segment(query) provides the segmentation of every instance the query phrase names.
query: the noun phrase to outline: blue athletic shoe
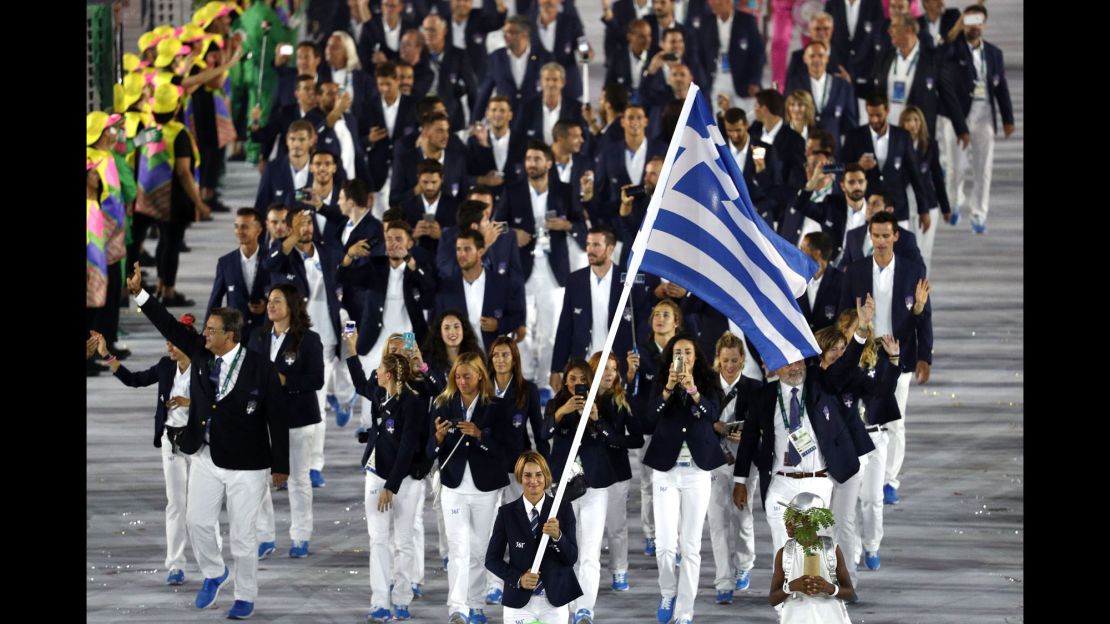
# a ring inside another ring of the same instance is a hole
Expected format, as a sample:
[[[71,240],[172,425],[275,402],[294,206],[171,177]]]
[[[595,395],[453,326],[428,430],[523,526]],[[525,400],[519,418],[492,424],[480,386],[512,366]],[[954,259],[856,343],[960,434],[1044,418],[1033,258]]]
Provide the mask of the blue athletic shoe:
[[[675,602],[675,597],[669,598],[661,597],[659,605],[657,609],[657,621],[663,624],[667,624],[671,621],[673,614],[673,610]]]
[[[288,480],[282,482],[282,484],[276,488],[280,491],[288,490]]]
[[[295,542],[294,541],[289,551],[289,557],[294,558],[304,558],[308,556],[309,552],[309,541],[305,541]]]
[[[675,559],[675,564],[674,562],[675,567],[679,567],[681,562],[681,554],[676,554]]]
[[[166,580],[166,585],[183,585],[185,581],[185,574],[183,570],[177,569],[176,568],[170,570]]]
[[[503,591],[499,588],[491,588],[488,592],[485,601],[487,605],[500,604],[503,596]]]
[[[646,538],[645,541],[644,552],[645,556],[656,556],[656,549],[655,538]]]
[[[367,624],[383,624],[393,620],[393,616],[388,608],[378,607],[369,613],[367,617]]]
[[[254,607],[254,603],[241,600],[235,600],[232,607],[227,613],[227,619],[242,620],[247,619],[252,615]]]
[[[733,602],[734,596],[733,590],[718,590],[716,596],[716,604],[730,604]]]
[[[860,597],[858,591],[859,590],[856,590],[853,595],[853,599],[849,602],[852,604],[858,604],[860,601]]]
[[[748,589],[750,585],[750,570],[746,570],[744,571],[739,571],[736,578],[735,588],[739,591],[744,591]]]
[[[572,624],[593,624],[593,617],[592,611],[585,609],[579,609],[574,615]]]
[[[329,393],[326,398],[326,403],[328,407],[332,409],[332,411],[338,412],[340,408],[340,405],[336,396]]]
[[[880,569],[881,563],[880,557],[878,551],[872,552],[864,551],[864,560],[868,569],[874,571]]]
[[[453,612],[449,617],[448,624],[470,624],[467,618],[467,616],[460,612]]]
[[[336,403],[335,409],[337,427],[344,427],[349,422],[353,409],[355,396],[349,403],[341,404]]]
[[[971,225],[972,232],[979,235],[985,234],[986,230],[986,223],[978,223],[972,220]]]
[[[263,560],[271,554],[273,554],[276,550],[276,546],[275,542],[263,542],[259,544],[258,550],[258,554],[259,560]]]
[[[883,504],[897,504],[900,500],[897,494],[897,489],[888,484],[884,484],[883,489],[884,497]]]
[[[229,570],[225,567],[223,575],[217,578],[205,578],[201,588],[196,597],[195,606],[200,609],[206,608],[212,605],[215,601],[222,586],[226,581],[229,575]]]
[[[393,619],[398,620],[410,620],[412,616],[409,610],[408,606],[402,606],[398,605],[394,607]]]
[[[545,406],[548,401],[553,397],[553,391],[549,388],[540,388],[538,391],[539,400],[541,409]]]
[[[627,573],[613,573],[612,589],[615,591],[629,591],[629,584],[627,578]]]
[[[443,570],[447,572],[448,566],[449,557],[444,557],[443,560]]]
[[[412,590],[414,598],[422,598],[423,596],[422,585],[418,583],[412,583]]]
[[[313,488],[325,487],[326,483],[320,471],[314,469],[310,469],[309,474],[310,480]]]
[[[469,609],[468,624],[488,624],[488,619],[483,609]]]
[[[949,223],[953,226],[957,225],[959,221],[961,216],[960,211],[957,206],[951,213],[948,219]]]

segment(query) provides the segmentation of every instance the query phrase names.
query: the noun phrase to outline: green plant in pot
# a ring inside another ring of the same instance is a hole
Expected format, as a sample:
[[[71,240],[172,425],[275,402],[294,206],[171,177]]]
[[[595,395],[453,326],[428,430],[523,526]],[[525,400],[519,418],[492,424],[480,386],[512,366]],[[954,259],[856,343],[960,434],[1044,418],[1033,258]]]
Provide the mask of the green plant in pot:
[[[811,576],[821,576],[821,556],[822,546],[818,531],[833,526],[834,518],[831,510],[825,507],[822,497],[809,493],[802,493],[794,497],[786,507],[783,518],[786,525],[793,528],[793,538],[805,551],[805,574]]]

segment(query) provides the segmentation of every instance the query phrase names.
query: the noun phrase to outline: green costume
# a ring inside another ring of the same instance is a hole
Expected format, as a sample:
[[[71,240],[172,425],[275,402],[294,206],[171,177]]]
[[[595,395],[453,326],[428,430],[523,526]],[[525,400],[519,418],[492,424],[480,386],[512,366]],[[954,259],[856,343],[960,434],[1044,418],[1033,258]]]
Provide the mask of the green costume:
[[[260,126],[267,123],[277,84],[277,73],[273,64],[279,44],[295,44],[296,33],[285,25],[270,5],[273,0],[257,0],[239,17],[236,29],[244,31],[245,37],[243,43],[244,55],[243,60],[235,69],[240,71],[232,73],[234,115],[238,117],[242,113],[250,127],[250,112],[256,104],[260,106],[262,115],[259,121]],[[247,160],[256,164],[260,158],[260,146],[249,138],[248,132],[246,147]],[[265,49],[263,50],[263,31],[262,24],[265,20],[270,25],[265,37]],[[260,62],[262,66],[262,87],[260,100],[258,87]],[[241,109],[245,102],[246,110]]]

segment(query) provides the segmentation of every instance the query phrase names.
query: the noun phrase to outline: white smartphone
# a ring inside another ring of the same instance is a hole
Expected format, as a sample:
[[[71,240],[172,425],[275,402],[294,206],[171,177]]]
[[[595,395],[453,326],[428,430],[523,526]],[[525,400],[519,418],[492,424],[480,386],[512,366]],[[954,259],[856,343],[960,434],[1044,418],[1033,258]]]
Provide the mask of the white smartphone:
[[[292,56],[294,52],[294,47],[290,44],[284,44],[278,47],[278,55]]]

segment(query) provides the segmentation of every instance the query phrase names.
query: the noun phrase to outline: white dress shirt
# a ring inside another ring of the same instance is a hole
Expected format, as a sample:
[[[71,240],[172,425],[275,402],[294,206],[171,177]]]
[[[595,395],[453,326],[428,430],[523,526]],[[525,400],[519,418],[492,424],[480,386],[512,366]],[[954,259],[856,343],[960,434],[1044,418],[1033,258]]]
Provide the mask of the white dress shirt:
[[[821,79],[814,79],[811,74],[809,78],[810,84],[810,90],[815,102],[815,108],[817,115],[820,115],[826,105],[832,81],[829,79],[828,72],[823,72]]]
[[[984,100],[986,95],[985,82],[986,71],[985,48],[980,40],[980,44],[977,48],[968,43],[966,44],[971,54],[975,76],[976,89],[973,93],[973,99],[978,100]]]
[[[164,397],[164,400],[168,400],[172,397],[179,396],[190,398],[191,363],[183,372],[175,361],[175,374],[170,397]],[[184,406],[179,406],[167,410],[166,420],[165,425],[172,427],[183,427],[187,425],[188,417],[188,407]]]
[[[489,133],[490,143],[497,171],[503,173],[505,169],[508,153],[511,130],[506,129],[505,134],[499,139],[492,130]]]
[[[718,58],[726,57],[731,37],[731,28],[735,9],[727,20],[722,20],[717,16],[716,23],[718,35]],[[722,62],[718,60],[718,69],[723,69]]]
[[[451,27],[451,34],[452,38],[451,45],[457,48],[466,50],[466,37],[465,32],[469,19],[469,15],[461,22],[456,22],[453,18],[449,20]]]
[[[820,414],[816,416],[809,413],[803,400],[803,387],[797,387],[797,396],[800,407],[800,430],[806,431],[815,444],[814,449],[808,454],[802,458],[798,466],[785,466],[785,458],[790,440],[789,435],[790,431],[784,424],[784,419],[788,424],[791,398],[791,391],[796,388],[780,381],[780,389],[782,400],[782,405],[775,399],[775,418],[773,419],[775,431],[775,446],[771,472],[773,476],[776,472],[816,472],[826,468],[824,459],[817,441],[816,435],[810,420],[815,417],[825,417]]]
[[[880,137],[873,129],[869,128],[875,151],[874,155],[880,170],[885,166],[889,148],[889,143],[890,129],[888,124],[883,135]]]
[[[859,18],[860,8],[863,0],[845,0],[846,12],[849,39],[854,39]]]
[[[340,118],[336,123],[333,128],[340,145],[340,158],[341,164],[348,179],[356,179],[355,160],[355,151],[353,138],[344,118]]]
[[[486,275],[483,268],[477,279],[472,282],[468,282],[465,277],[462,279],[468,319],[478,339],[481,340],[482,333],[481,328],[481,319],[484,301],[484,297],[486,286]]]
[[[772,145],[777,135],[784,127],[784,120],[780,118],[774,127],[769,129],[764,125],[762,128],[762,135],[760,139],[765,144]]]
[[[903,57],[900,50],[896,49],[896,54],[887,75],[887,95],[889,103],[888,119],[899,119],[906,106],[915,75],[920,53],[920,41],[917,41],[907,57]],[[902,100],[895,100],[895,82],[903,82],[905,86]]]
[[[627,172],[633,185],[641,184],[644,167],[646,162],[646,155],[648,140],[645,136],[642,141],[638,149],[634,151],[628,149],[627,144],[624,145],[624,158]]]
[[[382,333],[400,333],[412,331],[412,324],[405,305],[404,294],[404,280],[405,264],[401,263],[397,268],[390,268],[383,313],[382,328]]]
[[[629,47],[628,54],[630,59],[631,79],[631,89],[635,90],[639,88],[641,83],[642,75],[645,65],[648,61],[647,55],[648,50],[644,50],[639,57],[633,54]]]
[[[558,177],[561,182],[569,184],[571,183],[573,168],[573,158],[569,158],[565,164],[555,161],[555,165]]]
[[[253,292],[253,287],[257,274],[260,256],[258,248],[253,255],[247,257],[240,247],[240,258],[241,268],[247,289],[246,295],[249,299],[250,293]]]
[[[351,235],[353,231],[357,226],[371,212],[367,210],[356,220],[348,219],[346,224],[341,234],[341,240],[345,247],[348,243]]]
[[[519,91],[522,87],[531,53],[530,44],[520,57],[515,57],[511,49],[506,48],[507,55],[510,63],[510,69],[514,83]]]
[[[561,110],[561,101],[553,108],[549,108],[545,103],[541,105],[543,117],[542,124],[543,141],[549,145],[554,142],[553,135],[553,127],[560,118]]]
[[[744,173],[748,152],[750,148],[750,136],[747,136],[743,145],[737,148],[730,140],[729,143],[729,148],[739,168],[741,173]]]
[[[292,175],[294,188],[299,189],[304,187],[308,184],[309,166],[307,161],[302,169],[298,170],[290,163],[290,168]]]
[[[389,49],[395,52],[399,52],[399,43],[401,35],[401,30],[402,22],[399,18],[397,24],[394,28],[390,28],[387,20],[383,18],[382,22],[385,44]]]
[[[537,18],[535,22],[539,39],[543,48],[548,52],[554,52],[557,20],[553,20],[546,26]]]
[[[456,492],[461,493],[477,494],[481,492],[474,483],[468,460],[464,464],[464,472],[458,486],[452,489]],[[477,404],[481,397],[479,393],[466,409],[465,420],[468,422],[472,421],[473,415]],[[477,443],[475,439],[465,436],[460,444]],[[461,404],[462,399],[461,394],[457,397]]]
[[[810,309],[813,310],[815,302],[824,274],[822,276],[812,278],[808,283],[806,293]]]
[[[243,358],[241,355],[236,363],[236,358],[243,349],[242,345],[237,343],[230,351],[222,356],[217,356],[214,360],[222,360],[220,371],[219,385],[216,389],[218,401],[228,395],[234,388],[241,370],[243,362]],[[230,364],[235,363],[234,369]],[[213,361],[213,368],[216,364]]]
[[[288,333],[288,331],[282,334],[276,333],[276,330],[271,330],[269,353],[269,358],[271,362],[275,362]]]
[[[589,277],[592,320],[592,340],[590,353],[598,352],[603,350],[609,329],[609,312],[610,298],[614,269],[611,263],[609,268],[603,277],[599,278],[594,271],[593,267],[590,267]]]
[[[395,138],[394,134],[399,108],[399,104],[401,98],[399,94],[392,105],[388,104],[384,97],[381,98],[382,109],[385,123],[388,134],[391,138]]]
[[[880,268],[877,262],[873,259],[873,272],[872,279],[875,304],[874,322],[875,336],[880,336],[892,334],[892,306],[897,302],[893,302],[893,289],[896,258],[892,257],[891,262],[884,268]]]
[[[337,344],[337,337],[331,324],[324,278],[319,250],[313,249],[313,256],[309,257],[299,250],[294,251],[302,254],[305,272],[310,291],[307,303],[307,308],[310,318],[318,320],[313,325],[313,329],[318,333],[324,346],[324,352]]]

